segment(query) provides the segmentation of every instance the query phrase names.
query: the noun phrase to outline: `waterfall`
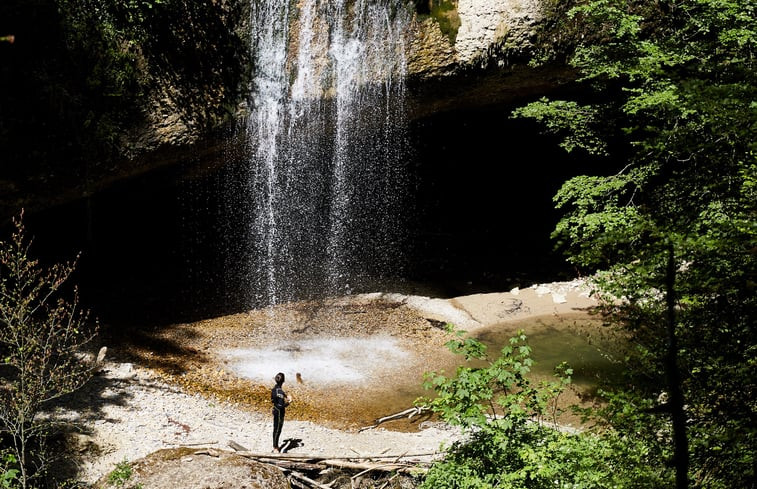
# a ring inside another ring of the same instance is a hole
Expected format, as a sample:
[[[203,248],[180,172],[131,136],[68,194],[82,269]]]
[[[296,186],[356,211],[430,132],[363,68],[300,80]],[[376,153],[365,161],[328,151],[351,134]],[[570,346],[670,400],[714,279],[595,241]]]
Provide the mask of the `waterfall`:
[[[254,69],[246,130],[249,153],[244,196],[232,196],[246,216],[246,245],[239,251],[248,305],[274,304],[315,295],[347,294],[360,289],[369,280],[394,273],[401,262],[402,218],[406,183],[403,170],[406,155],[404,90],[405,62],[405,38],[411,14],[401,0],[251,0],[251,51]]]

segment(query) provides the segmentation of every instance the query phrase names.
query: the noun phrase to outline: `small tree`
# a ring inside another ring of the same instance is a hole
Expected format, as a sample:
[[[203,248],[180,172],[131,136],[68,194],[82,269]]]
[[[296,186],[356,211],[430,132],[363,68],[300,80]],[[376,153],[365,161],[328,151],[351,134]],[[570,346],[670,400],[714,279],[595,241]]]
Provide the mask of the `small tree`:
[[[18,479],[21,487],[27,488],[34,479],[44,473],[49,459],[44,450],[45,442],[51,430],[53,421],[40,415],[49,402],[78,389],[92,376],[92,364],[82,355],[81,348],[93,338],[96,327],[88,327],[88,313],[79,308],[77,290],[73,289],[71,300],[64,299],[63,286],[71,276],[75,263],[56,264],[48,269],[29,257],[30,241],[26,240],[22,217],[14,220],[15,231],[9,241],[0,241],[0,433],[18,465]]]

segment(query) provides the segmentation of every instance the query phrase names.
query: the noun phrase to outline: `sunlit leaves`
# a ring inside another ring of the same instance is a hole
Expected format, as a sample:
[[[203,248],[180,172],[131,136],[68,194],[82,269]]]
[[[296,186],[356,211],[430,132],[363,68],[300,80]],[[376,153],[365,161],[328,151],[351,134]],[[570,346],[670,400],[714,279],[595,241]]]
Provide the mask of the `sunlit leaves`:
[[[593,154],[606,154],[606,144],[592,128],[599,123],[602,108],[598,107],[583,105],[570,101],[549,101],[546,97],[513,111],[513,116],[533,119],[544,124],[549,131],[562,137],[561,147],[569,152],[579,148]]]
[[[432,466],[423,483],[422,488],[551,488],[614,488],[618,487],[661,488],[669,484],[669,471],[651,467],[648,460],[656,453],[641,439],[605,430],[601,434],[560,431],[541,423],[546,419],[554,421],[555,400],[570,381],[571,369],[563,363],[557,370],[558,382],[546,382],[535,388],[526,377],[533,363],[530,357],[532,351],[521,331],[501,350],[498,358],[489,360],[479,367],[460,366],[452,379],[439,374],[428,374],[427,387],[434,389],[437,398],[424,401],[443,419],[464,429],[469,437],[451,446],[444,459]],[[481,351],[474,340],[466,341],[460,336],[449,345],[461,355]]]
[[[632,414],[643,396],[658,397],[665,380],[661,363],[666,354],[665,319],[666,250],[672,247],[676,261],[676,333],[680,346],[679,364],[682,371],[694,467],[692,480],[705,487],[733,486],[754,478],[754,455],[757,451],[757,435],[743,421],[754,418],[757,406],[744,400],[755,397],[756,387],[743,367],[755,363],[754,328],[757,305],[757,196],[755,189],[757,130],[757,3],[752,0],[718,0],[664,1],[587,0],[571,11],[570,19],[584,29],[571,60],[586,88],[597,103],[540,100],[536,109],[518,110],[517,115],[543,121],[547,132],[575,132],[574,136],[560,134],[567,140],[585,141],[587,129],[598,140],[616,143],[606,146],[622,169],[616,173],[600,168],[596,176],[577,176],[566,182],[554,200],[564,214],[554,233],[573,262],[595,272],[595,284],[608,309],[620,318],[639,349],[628,361],[635,366],[634,397],[610,397],[614,411],[604,411],[616,428],[639,433],[638,416]],[[576,111],[594,116],[582,121],[587,127],[577,127]],[[572,149],[581,148],[596,156],[591,145],[573,145]],[[666,463],[660,452],[657,463]]]
[[[525,342],[525,335],[521,334],[510,340],[509,344],[503,347],[498,358],[488,362],[488,367],[459,366],[454,378],[448,378],[440,373],[427,373],[425,387],[435,390],[436,398],[427,401],[430,407],[447,421],[467,429],[477,426],[485,426],[490,418],[496,419],[501,416],[507,418],[513,414],[517,418],[529,415],[538,415],[543,404],[540,393],[530,385],[525,376],[529,373],[533,362],[530,357],[531,349]],[[447,347],[453,352],[464,356],[466,360],[485,360],[485,346],[476,339],[464,336],[463,332],[458,332],[458,338],[449,342]]]

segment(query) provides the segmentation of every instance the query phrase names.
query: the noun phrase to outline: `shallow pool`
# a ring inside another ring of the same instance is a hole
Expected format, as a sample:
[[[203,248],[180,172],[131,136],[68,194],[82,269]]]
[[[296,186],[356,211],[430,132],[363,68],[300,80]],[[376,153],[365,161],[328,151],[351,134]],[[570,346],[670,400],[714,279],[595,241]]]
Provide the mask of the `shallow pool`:
[[[477,332],[474,336],[487,345],[489,356],[494,357],[505,346],[518,330],[523,330],[527,336],[527,342],[532,348],[532,358],[535,362],[532,371],[535,376],[541,378],[552,377],[556,366],[565,361],[573,370],[572,383],[586,391],[593,391],[603,381],[612,381],[623,368],[621,363],[622,341],[600,319],[586,318],[561,318],[548,316],[495,326]]]

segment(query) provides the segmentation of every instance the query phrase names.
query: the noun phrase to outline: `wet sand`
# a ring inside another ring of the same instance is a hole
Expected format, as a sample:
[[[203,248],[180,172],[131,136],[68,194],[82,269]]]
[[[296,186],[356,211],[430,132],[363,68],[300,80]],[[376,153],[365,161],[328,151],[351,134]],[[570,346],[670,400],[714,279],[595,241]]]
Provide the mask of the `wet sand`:
[[[367,294],[320,301],[304,301],[186,324],[179,324],[133,335],[123,348],[130,360],[153,369],[165,380],[188,391],[254,411],[267,412],[270,407],[269,395],[273,376],[280,370],[287,375],[286,389],[295,398],[287,417],[345,429],[370,425],[376,418],[406,409],[416,397],[430,394],[421,388],[424,373],[432,370],[452,372],[460,360],[443,345],[453,337],[443,328],[448,322],[472,334],[495,331],[516,331],[525,320],[542,317],[561,319],[550,323],[570,329],[596,305],[583,284],[577,282],[550,284],[502,293],[466,296],[447,300],[394,294]],[[421,420],[393,421],[387,428],[401,431],[417,429]],[[565,396],[564,402],[580,402],[580,391]]]

